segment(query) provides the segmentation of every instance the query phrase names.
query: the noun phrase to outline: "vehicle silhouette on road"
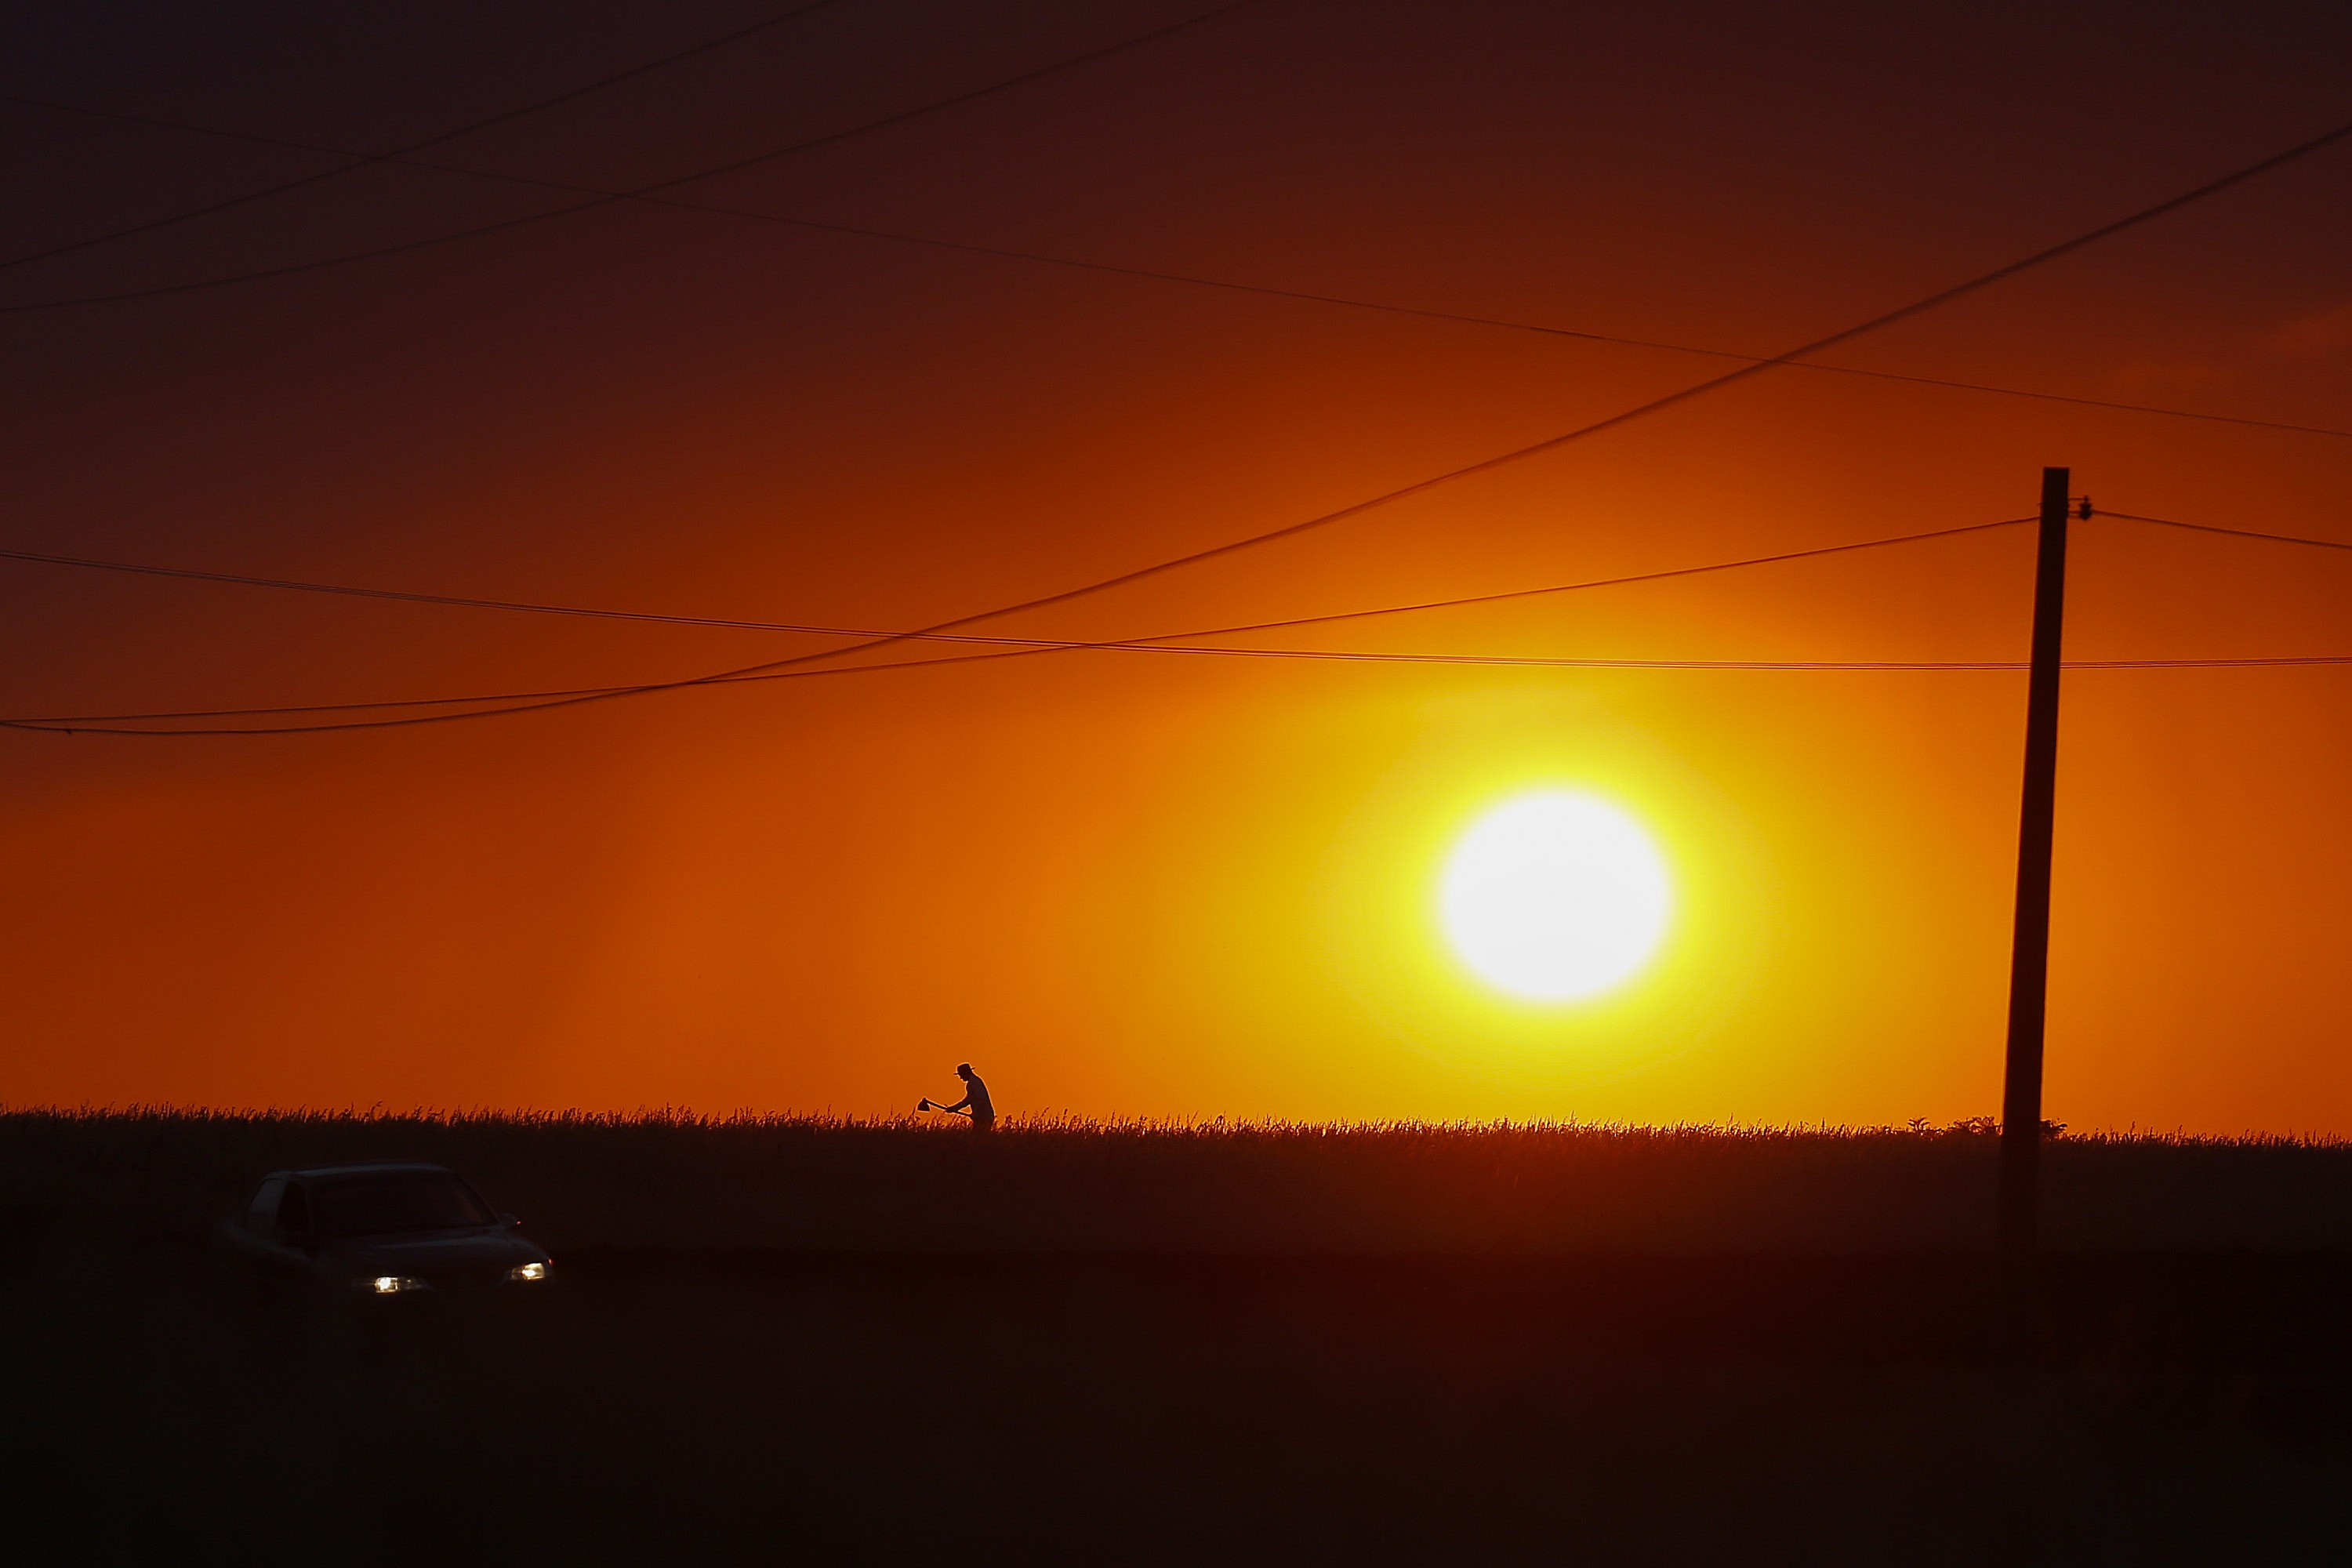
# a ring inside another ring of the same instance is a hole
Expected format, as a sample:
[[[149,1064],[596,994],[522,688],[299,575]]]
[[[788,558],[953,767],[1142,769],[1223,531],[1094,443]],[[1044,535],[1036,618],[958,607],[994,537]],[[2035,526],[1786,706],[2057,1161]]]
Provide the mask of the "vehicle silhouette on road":
[[[338,1165],[273,1173],[263,1180],[240,1217],[224,1226],[224,1238],[233,1258],[262,1271],[338,1292],[377,1297],[546,1286],[554,1279],[549,1254],[521,1234],[518,1218],[491,1210],[468,1183],[445,1166],[400,1163]]]

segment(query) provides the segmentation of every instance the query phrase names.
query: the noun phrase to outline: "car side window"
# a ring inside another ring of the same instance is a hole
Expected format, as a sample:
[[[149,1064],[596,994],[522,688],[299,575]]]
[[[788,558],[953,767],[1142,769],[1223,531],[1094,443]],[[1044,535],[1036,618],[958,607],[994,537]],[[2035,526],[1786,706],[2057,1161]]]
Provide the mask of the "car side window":
[[[310,1227],[307,1196],[302,1187],[289,1184],[285,1187],[278,1204],[277,1228],[280,1234],[298,1236],[307,1233]]]
[[[246,1228],[254,1232],[266,1234],[275,1226],[281,1194],[287,1184],[283,1177],[265,1181],[251,1202],[245,1218]]]

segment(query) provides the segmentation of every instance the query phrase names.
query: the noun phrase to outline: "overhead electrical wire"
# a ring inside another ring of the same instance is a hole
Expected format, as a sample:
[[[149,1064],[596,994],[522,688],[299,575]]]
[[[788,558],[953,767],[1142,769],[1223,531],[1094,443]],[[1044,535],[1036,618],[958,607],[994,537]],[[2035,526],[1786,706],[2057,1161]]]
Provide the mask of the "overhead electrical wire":
[[[1056,604],[1319,529],[1477,475],[1491,472],[1633,422],[1912,318],[2229,189],[2352,137],[2352,121],[2347,121],[2315,137],[2137,211],[1851,326],[1563,433],[1470,463],[1293,524],[1163,561],[1088,584],[967,617],[948,626]]]
[[[1657,413],[1919,314],[2200,201],[2352,137],[2352,121],[2164,200],[1838,331],[1542,441],[1463,466],[1294,524],[1165,560],[1079,586],[837,648],[679,679],[585,692],[467,711],[316,728],[384,728],[531,712],[712,685],[948,632],[1008,615],[1060,604],[1336,523],[1464,479],[1496,469]]]
[[[1087,641],[1002,635],[895,632],[884,629],[499,599],[268,576],[0,548],[0,560],[109,573],[426,605],[719,629],[872,639],[888,638],[1064,650],[1131,648],[1178,639],[1239,635],[1507,602],[1603,587],[1622,586],[1864,551],[2019,526],[2036,519],[2016,518],[1676,568],[1368,608],[1133,637],[1114,641]],[[2225,537],[2352,552],[2352,542],[2180,521],[2100,508],[2090,515]],[[428,700],[452,702],[495,699],[453,698]],[[334,704],[327,707],[373,707],[381,704]]]
[[[2198,533],[2337,551],[2352,551],[2352,542],[2182,521],[2099,509],[2097,515]]]
[[[215,138],[311,152],[578,195],[598,195],[660,208],[745,219],[807,231],[1175,285],[1609,345],[1759,363],[1767,357],[1723,349],[1165,270],[793,216],[702,199],[630,192],[396,154],[366,154],[322,144],[226,130],[170,119],[0,94],[0,101]],[[1790,366],[1809,372],[2053,403],[2098,409],[2352,440],[2352,430],[2042,391],[1855,366],[1801,362]]]
[[[2031,667],[2025,660],[1754,660],[1561,658],[1538,657],[1388,653],[1367,650],[1290,650],[1107,644],[1055,645],[858,666],[826,666],[743,677],[723,684],[879,674],[1089,649],[1302,661],[1639,671],[1936,673],[2024,672]],[[132,721],[369,710],[404,706],[395,702],[2,719],[0,728],[76,735],[98,734],[169,738],[208,738],[299,734],[417,726],[488,715],[461,712],[380,721],[213,728],[133,728]],[[2064,660],[2061,668],[2073,671],[2352,667],[2352,654],[2307,656]]]
[[[22,313],[183,294],[327,269],[490,236],[657,194],[839,142],[956,108],[1163,40],[1244,8],[1256,0],[1229,0],[1224,4],[1177,22],[955,94],[764,152],[625,190],[597,193],[582,201],[446,233],[293,263],[198,279],[68,298],[0,305],[0,313]]]
[[[1621,426],[1919,314],[2235,186],[2352,137],[2352,121],[2153,205],[1961,282],[1763,361],[1748,364],[1552,437],[1470,463],[1290,525],[1190,552],[1070,588],[962,616],[866,642],[679,679],[488,710],[472,716],[533,711],[662,693],[865,651],[1075,600],[1322,528]]]
[[[508,707],[331,727],[370,728],[494,716],[725,682],[954,630],[958,627],[1071,600],[1326,526],[1466,478],[1490,471],[1645,416],[1894,324],[2223,191],[2352,136],[2352,121],[2185,192],[1881,315],[1568,432],[1425,479],[1304,521],[1160,562],[1074,588],[851,646],[688,679],[584,692]],[[1179,24],[948,100],[769,153],[639,188],[631,196],[667,189],[929,113],[1162,37],[1237,9],[1249,0],[1238,0]],[[586,209],[624,196],[602,195],[584,204],[377,252],[383,254],[459,239]],[[333,262],[322,260],[290,270],[304,270]],[[966,658],[1008,657],[1003,653]]]
[[[877,631],[803,624],[513,601],[347,584],[331,584],[5,549],[0,549],[0,560],[104,572],[427,605],[493,610],[549,616],[687,626],[710,628],[860,637],[887,635]],[[973,637],[941,640],[973,641],[1019,640]]]
[[[219,133],[238,139],[320,153],[348,160],[341,165],[104,233],[0,260],[1,271],[182,224],[332,180],[355,170],[375,164],[411,163],[412,155],[526,116],[535,114],[747,39],[811,14],[841,4],[843,0],[814,0],[690,47],[554,94],[383,153],[368,153],[229,132]],[[64,112],[90,113],[136,123],[170,126],[174,122],[84,109],[38,99],[0,94],[0,101]]]
[[[2032,519],[2012,519],[1808,550],[1535,589],[1239,626],[1160,634],[1158,638],[1090,641],[967,637],[939,640],[1008,643],[993,651],[927,659],[785,669],[734,677],[723,684],[881,673],[1076,651],[1153,653],[1185,656],[1385,664],[1620,670],[1923,672],[2014,672],[2029,668],[2023,660],[1804,660],[1589,658],[1183,646],[1171,640],[1309,625],[1676,578],[2015,527]],[[325,723],[157,729],[134,726],[197,719],[264,718],[572,698],[632,689],[624,686],[330,704],[31,717],[0,720],[0,727],[72,733],[198,737],[269,735],[415,726],[491,715],[480,710]],[[2067,660],[2063,668],[2081,671],[2352,666],[2352,655]],[[604,612],[391,592],[386,597],[476,607],[598,615]],[[167,571],[163,574],[256,585],[347,593],[342,587]],[[731,626],[780,625],[646,616]],[[2284,536],[2241,535],[2308,543],[2329,543]],[[2128,514],[2101,513],[2136,521],[2157,521]]]
[[[1784,552],[1695,566],[1670,568],[1600,579],[1208,629],[1167,633],[1109,643],[975,634],[916,633],[516,601],[299,580],[2,549],[0,560],[222,584],[429,605],[715,628],[839,637],[1076,648],[1116,647],[1175,638],[1232,635],[1487,604],[1591,589],[1640,584],[1856,552],[1995,530],[2033,521],[2028,517]]]
[[[1006,652],[787,671],[747,672],[713,684],[738,684],[823,674],[876,672],[1024,655],[1083,651],[1154,651],[1273,657],[1312,657],[1311,650],[1199,648],[1171,646],[1176,640],[1310,626],[1675,579],[1970,534],[2017,525],[2031,519],[2012,519],[1601,579],[1273,621],[1165,633],[1151,638],[1083,640],[929,635],[924,640],[998,645]],[[652,620],[794,631],[823,630],[858,636],[881,635],[782,623],[760,624],[616,612],[314,584],[9,552],[5,557],[47,564],[87,566],[236,584],[490,609]],[[0,725],[33,728],[71,728],[88,733],[93,724],[181,719],[286,716],[294,714],[534,702],[629,691],[634,687],[598,687],[377,701],[123,714],[62,715],[0,721]],[[501,710],[430,716],[445,720],[490,716]],[[142,733],[289,732],[242,730],[227,731],[135,731]]]

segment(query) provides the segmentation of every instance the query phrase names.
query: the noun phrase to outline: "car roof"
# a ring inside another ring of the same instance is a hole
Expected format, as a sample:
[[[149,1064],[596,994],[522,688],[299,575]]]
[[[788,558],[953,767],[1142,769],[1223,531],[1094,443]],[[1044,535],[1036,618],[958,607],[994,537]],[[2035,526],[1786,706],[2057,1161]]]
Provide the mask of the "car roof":
[[[265,1180],[286,1179],[308,1179],[333,1176],[414,1173],[455,1174],[447,1167],[436,1163],[417,1162],[357,1162],[305,1167],[270,1173]]]

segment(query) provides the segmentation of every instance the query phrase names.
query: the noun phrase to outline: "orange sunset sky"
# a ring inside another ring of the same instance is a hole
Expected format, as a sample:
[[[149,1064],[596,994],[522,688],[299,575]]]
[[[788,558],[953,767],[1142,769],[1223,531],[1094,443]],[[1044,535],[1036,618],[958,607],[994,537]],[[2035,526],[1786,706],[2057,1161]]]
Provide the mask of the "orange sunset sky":
[[[530,180],[631,189],[930,106],[1165,28],[1213,5],[844,1],[419,153],[474,173],[378,163],[105,243],[40,254],[314,174],[575,89],[779,15],[782,5],[181,7],[109,1],[0,21],[0,414],[6,550],[451,595],[850,627],[919,627],[1273,530],[1583,425],[1721,372],[1727,360],[843,233],[839,227],[1738,353],[1773,355],[2189,189],[2352,117],[2352,15],[2336,6],[1536,5],[1260,0],[1093,60],[671,192],[803,225],[627,202],[385,256],[286,272],[576,203]],[[424,728],[233,738],[0,731],[0,1102],[902,1110],[971,1058],[1013,1113],[1880,1121],[1997,1112],[2025,689],[2021,671],[1719,670],[1350,662],[1094,652],[715,688]],[[1791,368],[1325,529],[973,629],[1077,640],[1134,637],[1608,577],[2030,515],[2047,463],[2103,509],[2352,542],[2352,147],[2349,142],[1822,356],[1823,363],[2251,420],[2198,420]],[[2072,672],[2064,689],[2046,1113],[2075,1125],[2351,1132],[2352,664]],[[815,651],[827,638],[358,599],[0,561],[0,718],[387,700],[662,681]],[[1248,646],[1627,659],[2004,661],[2025,654],[2032,533],[2021,528],[1717,574],[1239,638]],[[1572,1005],[1508,1001],[1460,967],[1432,912],[1446,847],[1485,806],[1541,784],[1601,792],[1646,822],[1673,869],[1677,913],[1657,961],[1623,991]],[[2079,660],[2352,655],[2352,555],[2095,519],[2075,528],[2066,653]]]

